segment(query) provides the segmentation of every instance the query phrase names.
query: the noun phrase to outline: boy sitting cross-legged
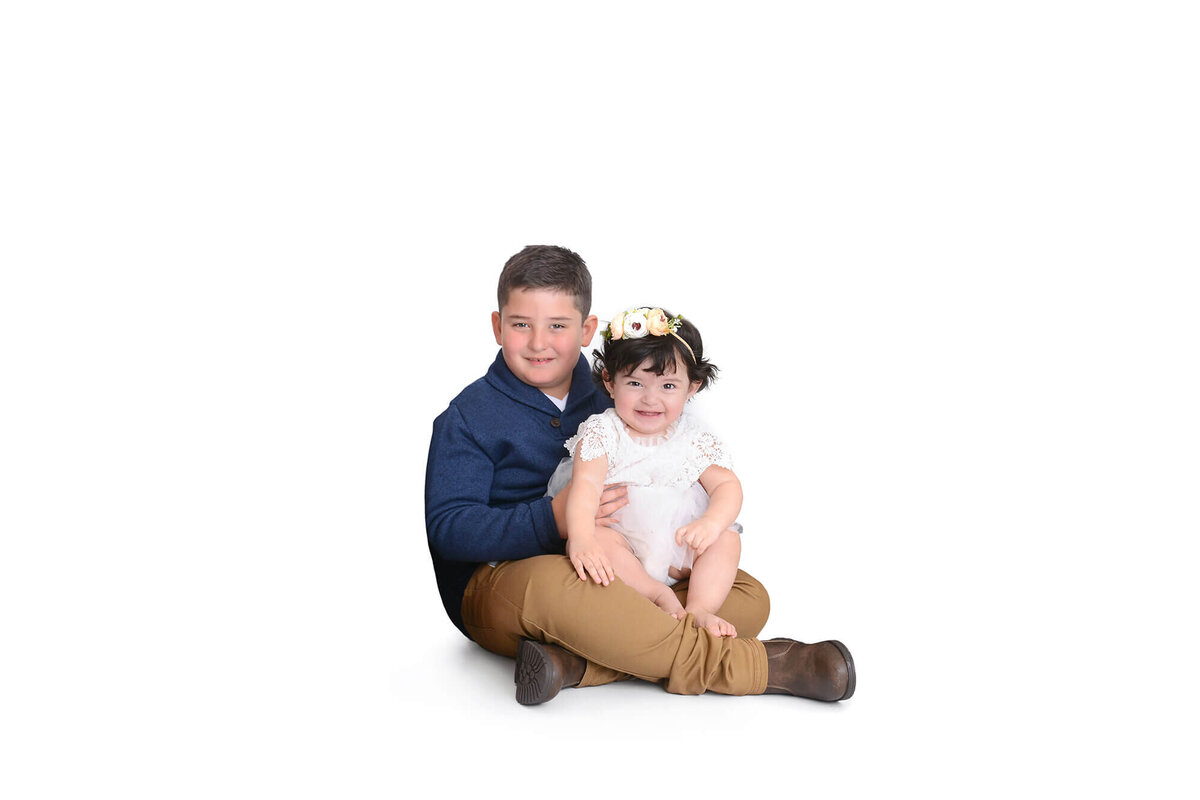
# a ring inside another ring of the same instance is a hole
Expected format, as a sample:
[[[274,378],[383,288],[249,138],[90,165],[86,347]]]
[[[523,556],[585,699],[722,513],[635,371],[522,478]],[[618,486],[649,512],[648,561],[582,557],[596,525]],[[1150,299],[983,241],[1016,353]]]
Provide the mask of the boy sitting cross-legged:
[[[713,691],[728,694],[784,693],[824,700],[843,700],[854,691],[854,668],[848,652],[836,641],[807,645],[789,640],[757,641],[770,607],[765,587],[740,569],[720,615],[738,629],[739,638],[716,637],[687,619],[677,620],[618,579],[606,585],[580,579],[564,553],[567,491],[549,499],[544,488],[564,452],[563,445],[583,420],[610,407],[610,400],[593,386],[588,363],[581,351],[593,338],[599,321],[590,314],[591,278],[583,259],[566,248],[531,245],[509,259],[501,274],[492,326],[500,350],[486,375],[465,388],[434,422],[426,478],[426,522],[429,546],[443,603],[452,622],[469,638],[492,652],[517,658],[517,701],[527,704],[546,702],[566,686],[599,685],[631,676],[662,683],[669,692],[691,694]],[[606,487],[596,516],[599,525],[625,503],[621,487]],[[684,601],[688,583],[685,579],[672,587]]]

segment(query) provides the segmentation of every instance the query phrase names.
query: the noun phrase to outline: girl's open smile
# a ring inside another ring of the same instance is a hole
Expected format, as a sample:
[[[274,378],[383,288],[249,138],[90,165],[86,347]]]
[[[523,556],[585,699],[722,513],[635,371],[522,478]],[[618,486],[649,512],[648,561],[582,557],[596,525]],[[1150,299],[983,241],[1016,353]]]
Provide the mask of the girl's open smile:
[[[630,372],[616,376],[615,380],[606,381],[605,385],[613,399],[616,412],[632,434],[642,437],[663,436],[679,418],[687,401],[700,388],[698,383],[689,385],[686,373],[679,370],[681,359],[677,359],[676,364],[660,375],[651,371],[652,363],[649,359]]]

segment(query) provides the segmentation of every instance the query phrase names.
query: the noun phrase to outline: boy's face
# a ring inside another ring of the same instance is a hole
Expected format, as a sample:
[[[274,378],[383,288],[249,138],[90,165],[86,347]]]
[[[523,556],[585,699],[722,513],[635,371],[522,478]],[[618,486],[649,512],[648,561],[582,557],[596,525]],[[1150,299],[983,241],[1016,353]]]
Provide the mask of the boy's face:
[[[506,364],[520,380],[556,398],[565,397],[570,388],[571,378],[582,348],[589,344],[597,328],[597,318],[593,315],[584,319],[575,305],[575,295],[549,289],[527,288],[511,291],[502,310],[491,315],[496,342],[501,346]]]

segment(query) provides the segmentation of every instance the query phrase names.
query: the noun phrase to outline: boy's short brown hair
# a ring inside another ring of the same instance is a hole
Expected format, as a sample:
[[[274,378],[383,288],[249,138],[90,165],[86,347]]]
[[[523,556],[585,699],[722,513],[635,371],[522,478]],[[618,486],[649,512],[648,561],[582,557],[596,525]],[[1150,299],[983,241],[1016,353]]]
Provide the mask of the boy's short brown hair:
[[[510,292],[517,289],[538,288],[557,290],[574,296],[576,306],[584,319],[589,315],[591,302],[591,276],[586,264],[578,254],[563,247],[547,245],[529,245],[508,260],[501,273],[497,289],[498,309],[502,311]]]

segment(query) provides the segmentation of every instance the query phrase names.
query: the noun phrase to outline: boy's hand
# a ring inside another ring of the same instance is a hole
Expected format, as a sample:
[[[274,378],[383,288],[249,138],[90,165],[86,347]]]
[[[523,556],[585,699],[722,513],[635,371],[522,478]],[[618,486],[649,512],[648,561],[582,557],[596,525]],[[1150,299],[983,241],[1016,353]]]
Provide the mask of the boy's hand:
[[[568,537],[566,551],[581,580],[587,581],[589,575],[597,583],[603,586],[609,585],[614,580],[615,575],[608,558],[594,535]]]
[[[694,550],[697,556],[702,555],[710,545],[717,540],[722,531],[719,526],[706,518],[702,517],[677,530],[675,538],[677,544],[681,545],[685,544]]]
[[[602,492],[596,518],[596,524],[610,528],[614,522],[612,515],[628,504],[627,489],[626,484],[610,484],[605,486]]]
[[[599,526],[610,527],[616,522],[611,516],[628,504],[626,484],[611,484],[605,486],[601,494],[595,522]],[[571,486],[570,481],[551,501],[551,506],[561,538],[567,539],[569,534],[566,518],[566,512],[567,500]]]

